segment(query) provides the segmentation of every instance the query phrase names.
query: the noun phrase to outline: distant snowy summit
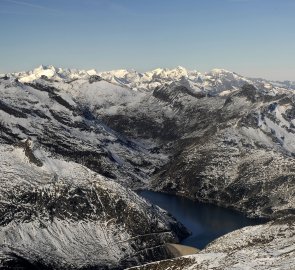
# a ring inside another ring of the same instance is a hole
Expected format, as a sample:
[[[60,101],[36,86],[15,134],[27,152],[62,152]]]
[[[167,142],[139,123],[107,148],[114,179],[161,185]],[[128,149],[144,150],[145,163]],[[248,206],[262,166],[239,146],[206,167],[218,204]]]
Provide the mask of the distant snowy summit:
[[[232,91],[240,89],[244,84],[249,83],[254,85],[258,88],[265,90],[269,90],[275,93],[281,89],[295,89],[295,82],[277,82],[260,79],[249,78],[224,69],[214,69],[209,72],[204,73],[194,70],[188,70],[180,66],[172,69],[164,68],[159,68],[142,73],[135,70],[128,70],[124,69],[100,72],[98,72],[94,69],[89,70],[67,69],[58,68],[51,65],[47,66],[42,65],[31,71],[6,74],[6,76],[15,78],[24,83],[28,83],[40,79],[52,80],[58,82],[67,82],[79,79],[87,79],[92,76],[99,76],[100,78],[113,84],[129,88],[136,91],[140,91],[153,90],[164,85],[175,83],[182,85],[196,92],[202,92],[214,94],[226,95]]]
[[[89,76],[97,74],[98,73],[94,70],[87,70],[89,71],[74,69],[64,69],[55,67],[51,65],[46,66],[44,65],[40,65],[40,66],[30,71],[21,72],[6,74],[8,76],[12,76],[16,78],[21,82],[25,83],[27,82],[31,82],[41,78],[45,78],[53,80],[62,81],[76,79],[85,78]]]

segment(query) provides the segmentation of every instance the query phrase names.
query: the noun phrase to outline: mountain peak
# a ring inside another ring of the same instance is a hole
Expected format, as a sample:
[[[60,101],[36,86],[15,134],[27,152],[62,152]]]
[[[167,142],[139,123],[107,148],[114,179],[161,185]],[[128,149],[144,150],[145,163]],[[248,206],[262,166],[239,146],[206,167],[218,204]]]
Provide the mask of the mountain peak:
[[[57,68],[52,65],[45,65],[41,64],[41,65],[34,69],[34,71],[50,70],[54,70],[54,71],[58,69],[59,68]]]
[[[182,66],[177,66],[176,69],[182,71],[187,71],[187,69]]]
[[[209,73],[218,75],[219,74],[229,74],[230,72],[230,74],[234,73],[225,69],[217,68],[212,69]]]

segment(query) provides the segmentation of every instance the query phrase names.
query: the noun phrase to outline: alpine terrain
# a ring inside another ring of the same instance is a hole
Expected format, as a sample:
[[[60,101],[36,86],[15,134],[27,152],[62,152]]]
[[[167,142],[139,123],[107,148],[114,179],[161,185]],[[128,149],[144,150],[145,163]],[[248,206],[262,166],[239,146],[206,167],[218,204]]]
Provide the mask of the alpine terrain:
[[[221,69],[215,69],[207,73],[186,70],[183,66],[172,69],[157,69],[143,73],[132,70],[119,70],[103,72],[56,68],[52,66],[41,66],[31,71],[5,74],[0,75],[0,157],[0,268],[7,269],[18,267],[25,269],[123,269],[156,261],[164,261],[143,265],[141,269],[295,269],[295,82],[280,82],[247,78],[233,72]],[[267,224],[240,229],[217,239],[198,254],[172,259],[164,243],[178,243],[189,234],[186,228],[168,213],[156,206],[152,205],[133,192],[139,189],[148,189],[180,195],[198,201],[211,203],[237,210],[250,217],[262,217],[268,220]]]

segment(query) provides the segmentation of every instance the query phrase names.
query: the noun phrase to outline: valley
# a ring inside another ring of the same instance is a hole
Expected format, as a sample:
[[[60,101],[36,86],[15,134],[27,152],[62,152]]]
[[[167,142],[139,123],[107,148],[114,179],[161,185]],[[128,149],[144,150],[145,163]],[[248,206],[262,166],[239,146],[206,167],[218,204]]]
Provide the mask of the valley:
[[[175,265],[176,269],[206,269],[208,265],[222,269],[243,263],[244,258],[259,253],[251,262],[255,269],[266,269],[277,264],[283,269],[294,265],[294,254],[295,173],[295,101],[294,97],[295,85],[291,82],[278,82],[247,78],[230,71],[216,69],[204,74],[179,67],[172,69],[158,69],[144,73],[122,70],[106,72],[86,71],[56,68],[52,66],[41,66],[31,71],[0,75],[0,128],[1,181],[0,186],[0,267],[11,267],[27,265],[25,269],[122,269],[171,258],[164,247],[166,243],[179,243],[190,234],[185,227],[166,212],[141,198],[134,191],[143,189],[183,196],[193,201],[212,204],[232,209],[252,218],[264,218],[271,221],[264,224],[243,228],[225,235],[206,246],[199,254],[160,263],[168,268],[157,268],[158,265],[143,266],[143,269],[169,269],[170,265]]]

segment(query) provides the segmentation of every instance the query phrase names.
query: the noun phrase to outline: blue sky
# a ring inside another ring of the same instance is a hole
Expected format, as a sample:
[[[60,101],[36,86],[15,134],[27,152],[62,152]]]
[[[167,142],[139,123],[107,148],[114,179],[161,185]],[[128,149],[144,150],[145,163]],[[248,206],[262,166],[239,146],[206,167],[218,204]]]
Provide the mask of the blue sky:
[[[143,71],[159,67],[174,67],[180,65],[190,69],[205,71],[215,68],[225,68],[248,76],[268,78],[278,80],[295,80],[295,0],[289,0],[45,0],[0,0],[0,73],[32,69],[41,64],[50,64],[60,67],[70,67],[103,70],[123,68],[132,68]]]

